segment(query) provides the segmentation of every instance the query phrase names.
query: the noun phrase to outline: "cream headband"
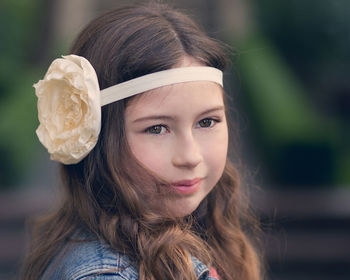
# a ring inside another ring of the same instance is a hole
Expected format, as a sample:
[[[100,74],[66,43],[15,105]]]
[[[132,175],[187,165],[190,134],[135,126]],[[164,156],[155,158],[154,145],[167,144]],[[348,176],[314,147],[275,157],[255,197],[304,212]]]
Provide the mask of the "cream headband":
[[[221,70],[207,66],[175,68],[146,75],[100,90],[96,73],[89,61],[81,56],[73,55],[68,55],[53,61],[43,79],[34,85],[38,99],[38,115],[40,124],[36,132],[40,141],[47,149],[50,155],[50,159],[58,161],[64,164],[74,164],[79,162],[93,149],[97,142],[101,127],[101,106],[103,106],[146,91],[168,85],[185,82],[196,81],[211,81],[223,86],[223,74]]]

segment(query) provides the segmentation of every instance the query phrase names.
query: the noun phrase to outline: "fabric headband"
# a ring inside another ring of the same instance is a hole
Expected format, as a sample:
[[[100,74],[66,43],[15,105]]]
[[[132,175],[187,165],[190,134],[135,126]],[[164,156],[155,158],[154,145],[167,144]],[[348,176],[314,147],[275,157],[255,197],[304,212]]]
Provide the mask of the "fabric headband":
[[[161,71],[146,75],[121,83],[102,90],[101,93],[101,106],[141,93],[150,90],[164,86],[178,83],[194,81],[211,81],[223,86],[223,74],[221,70],[212,67],[200,66],[198,67],[189,67],[177,68]]]
[[[221,70],[212,67],[202,66],[174,68],[149,74],[100,90],[96,73],[89,61],[83,57],[75,55],[68,55],[53,61],[43,79],[34,85],[38,99],[38,116],[40,124],[36,132],[40,141],[47,149],[50,155],[50,159],[58,161],[64,164],[74,164],[79,162],[93,149],[97,142],[101,127],[101,106],[109,104],[140,93],[164,86],[178,83],[196,81],[211,81],[223,86],[223,74]]]

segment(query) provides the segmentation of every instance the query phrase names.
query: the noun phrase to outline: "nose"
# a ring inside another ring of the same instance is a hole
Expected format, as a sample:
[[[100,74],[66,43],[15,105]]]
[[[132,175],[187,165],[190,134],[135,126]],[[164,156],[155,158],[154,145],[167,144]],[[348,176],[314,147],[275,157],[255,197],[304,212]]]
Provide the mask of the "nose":
[[[197,166],[202,160],[202,156],[199,143],[195,140],[192,134],[188,134],[188,135],[183,136],[178,139],[175,144],[174,151],[172,159],[172,164],[177,167],[182,168],[193,168]]]

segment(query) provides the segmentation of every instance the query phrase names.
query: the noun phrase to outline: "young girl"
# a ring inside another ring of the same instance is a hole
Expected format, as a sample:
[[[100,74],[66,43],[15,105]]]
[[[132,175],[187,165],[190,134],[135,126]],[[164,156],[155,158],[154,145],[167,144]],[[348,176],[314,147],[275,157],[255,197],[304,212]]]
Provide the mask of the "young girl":
[[[257,255],[241,227],[239,176],[235,168],[227,158],[228,134],[222,77],[227,59],[220,44],[209,38],[185,15],[163,4],[148,4],[121,8],[104,14],[91,22],[78,36],[69,55],[54,61],[43,79],[35,85],[37,95],[40,126],[37,130],[38,138],[48,150],[52,159],[60,162],[66,197],[60,209],[37,225],[33,233],[33,244],[25,266],[24,279],[223,279],[261,280]]]

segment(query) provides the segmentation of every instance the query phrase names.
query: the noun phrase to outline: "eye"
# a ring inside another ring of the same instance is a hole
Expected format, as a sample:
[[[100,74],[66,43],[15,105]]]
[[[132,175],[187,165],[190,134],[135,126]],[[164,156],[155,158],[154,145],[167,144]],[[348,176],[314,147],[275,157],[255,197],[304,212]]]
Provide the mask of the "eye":
[[[152,134],[163,134],[167,132],[167,128],[163,125],[154,125],[156,126],[152,126],[146,129],[145,132]]]
[[[216,121],[217,123],[218,121],[211,118],[207,118],[200,120],[198,123],[200,127],[205,128],[211,127],[215,125]]]

